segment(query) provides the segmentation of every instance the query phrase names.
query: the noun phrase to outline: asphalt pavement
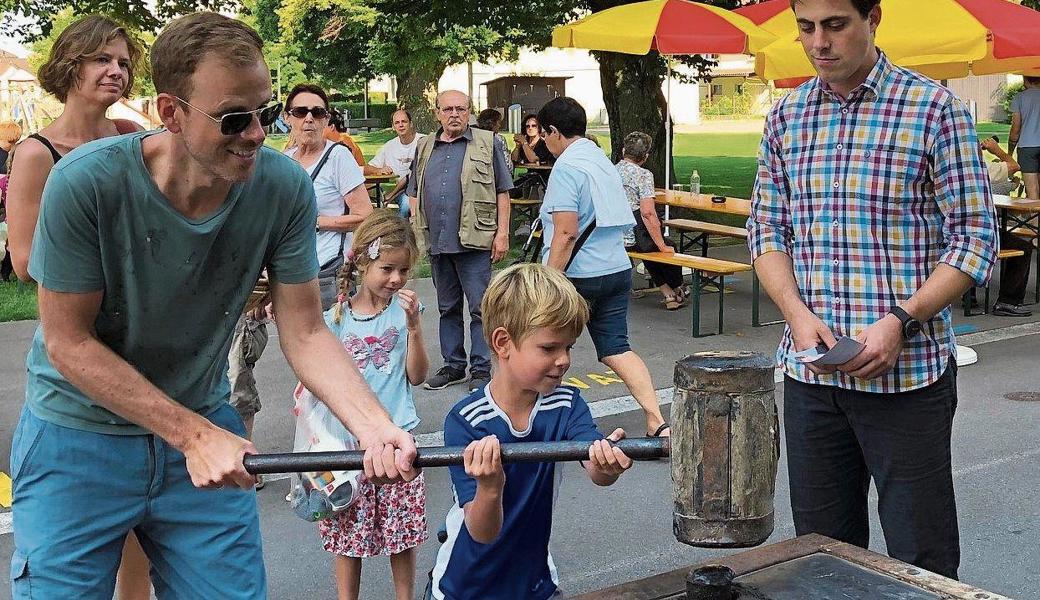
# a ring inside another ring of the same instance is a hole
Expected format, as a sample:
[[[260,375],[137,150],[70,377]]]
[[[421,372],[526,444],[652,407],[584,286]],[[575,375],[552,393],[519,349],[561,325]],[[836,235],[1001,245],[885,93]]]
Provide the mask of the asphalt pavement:
[[[960,578],[985,589],[1021,599],[1040,599],[1040,508],[1035,499],[1036,482],[1040,480],[1040,403],[1012,400],[1018,392],[1040,394],[1040,318],[1016,319],[988,316],[956,317],[960,339],[978,352],[979,363],[960,369],[958,409],[954,434],[954,465],[963,558]],[[556,507],[552,547],[565,595],[580,593],[663,572],[732,552],[690,548],[676,542],[671,531],[671,486],[667,461],[639,462],[611,488],[594,487],[577,465],[564,465],[565,476]],[[773,354],[781,326],[750,327],[750,278],[727,280],[726,335],[691,339],[689,309],[667,313],[653,294],[633,300],[630,315],[632,346],[647,362],[660,396],[668,402],[675,361],[698,350],[742,349]],[[336,598],[330,556],[321,549],[315,526],[296,518],[284,500],[288,481],[271,481],[258,495],[271,599]],[[646,425],[623,384],[598,361],[587,335],[575,346],[570,378],[590,403],[602,431],[621,427],[638,436]],[[296,382],[274,337],[256,370],[264,408],[257,416],[255,442],[262,452],[291,451],[293,428],[290,393]],[[7,471],[11,438],[24,397],[24,357],[35,323],[0,324],[0,471]],[[453,500],[446,470],[432,468],[426,473],[431,540],[419,549],[418,597],[438,546],[433,534]],[[465,390],[456,387],[434,392],[418,389],[414,395],[422,422],[416,432],[427,445],[437,442],[444,416]],[[388,559],[378,558],[364,563],[362,598],[393,598]],[[776,493],[776,528],[770,542],[794,537],[789,507],[786,464],[782,453]],[[422,319],[433,367],[440,366],[435,311],[427,311]],[[0,566],[8,563],[13,547],[9,513],[0,507]],[[431,281],[421,279],[411,284],[428,306],[436,306]],[[883,552],[885,543],[876,519],[875,496],[871,548]],[[714,324],[716,298],[707,296],[702,310],[708,329]],[[10,599],[8,569],[0,567],[0,600]],[[766,302],[763,320],[776,317],[775,309]],[[780,385],[775,397],[783,410]]]

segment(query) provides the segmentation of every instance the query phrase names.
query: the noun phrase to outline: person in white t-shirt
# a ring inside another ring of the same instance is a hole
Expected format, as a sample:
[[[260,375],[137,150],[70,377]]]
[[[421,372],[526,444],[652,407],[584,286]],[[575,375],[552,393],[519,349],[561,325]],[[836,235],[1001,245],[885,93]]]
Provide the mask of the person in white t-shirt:
[[[323,89],[313,84],[299,84],[287,95],[286,112],[297,145],[283,152],[298,162],[311,177],[318,206],[317,233],[317,253],[320,270],[318,276],[323,310],[327,310],[337,300],[336,277],[343,262],[344,249],[349,248],[353,230],[373,210],[364,183],[364,174],[348,149],[323,138],[323,132],[330,114],[326,95]]]
[[[381,148],[376,155],[364,168],[365,174],[396,175],[398,179],[396,186],[386,197],[392,201],[396,200],[400,208],[401,216],[407,218],[409,213],[408,199],[401,197],[411,172],[411,167],[418,141],[424,136],[416,132],[412,124],[411,113],[403,108],[392,114],[392,125],[397,137],[390,140]]]

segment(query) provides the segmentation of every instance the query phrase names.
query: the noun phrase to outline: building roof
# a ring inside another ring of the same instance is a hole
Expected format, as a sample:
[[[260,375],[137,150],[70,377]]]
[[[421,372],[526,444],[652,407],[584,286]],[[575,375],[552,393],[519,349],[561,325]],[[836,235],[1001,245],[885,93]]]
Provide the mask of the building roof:
[[[487,85],[506,80],[529,82],[534,81],[569,79],[573,78],[570,76],[524,75],[507,75],[483,82],[479,85]]]
[[[36,79],[32,68],[26,59],[17,56],[7,51],[0,49],[0,74],[5,80],[26,81],[35,81]]]

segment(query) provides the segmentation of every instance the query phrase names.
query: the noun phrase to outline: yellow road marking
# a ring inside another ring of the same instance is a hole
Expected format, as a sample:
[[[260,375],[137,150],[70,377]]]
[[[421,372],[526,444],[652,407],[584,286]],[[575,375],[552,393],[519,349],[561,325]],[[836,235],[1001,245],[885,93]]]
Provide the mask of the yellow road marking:
[[[10,477],[4,472],[0,472],[0,507],[10,508],[12,504],[12,482]]]

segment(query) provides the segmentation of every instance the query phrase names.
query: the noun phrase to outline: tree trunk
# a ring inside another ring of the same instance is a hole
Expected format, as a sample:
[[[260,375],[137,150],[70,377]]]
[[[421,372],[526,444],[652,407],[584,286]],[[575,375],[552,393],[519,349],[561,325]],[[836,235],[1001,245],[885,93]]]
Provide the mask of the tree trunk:
[[[633,131],[641,131],[650,135],[654,139],[651,152],[644,166],[654,174],[655,184],[663,187],[665,182],[664,172],[666,160],[665,121],[666,100],[661,88],[666,74],[666,66],[656,52],[645,55],[634,55],[606,52],[593,52],[599,63],[602,91],[609,122],[612,150],[612,161],[620,161],[624,137]],[[673,165],[671,181],[675,182]]]
[[[411,112],[416,131],[423,133],[435,132],[439,125],[433,113],[433,108],[437,91],[437,83],[447,65],[440,64],[429,68],[418,68],[405,71],[397,75],[398,88],[397,93],[399,107],[407,109]]]

